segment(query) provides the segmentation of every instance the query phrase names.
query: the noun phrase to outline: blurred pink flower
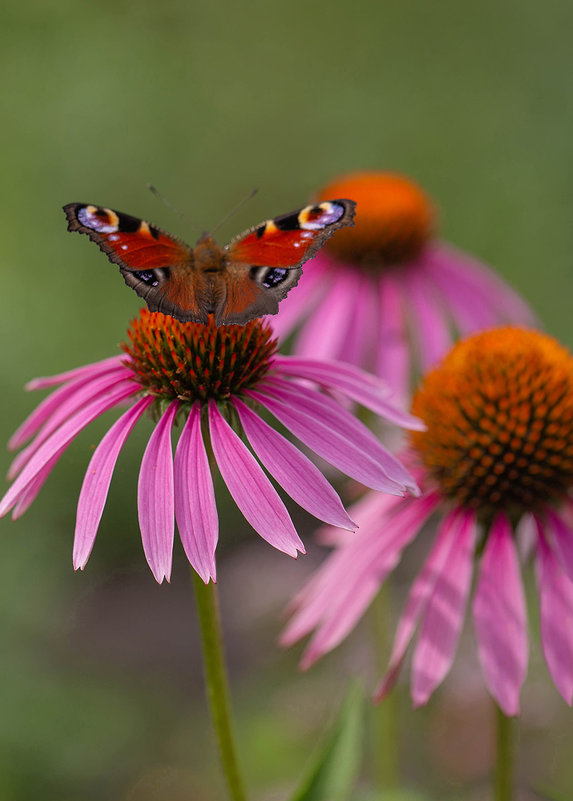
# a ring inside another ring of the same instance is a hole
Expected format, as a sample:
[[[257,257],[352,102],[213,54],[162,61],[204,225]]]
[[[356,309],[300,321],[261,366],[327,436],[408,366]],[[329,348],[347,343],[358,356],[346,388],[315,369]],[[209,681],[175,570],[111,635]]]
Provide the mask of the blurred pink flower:
[[[369,493],[349,511],[360,529],[354,534],[323,529],[323,539],[336,548],[294,601],[292,618],[281,640],[287,646],[315,630],[301,663],[304,669],[342,641],[365,611],[389,573],[396,567],[406,546],[413,541],[436,512],[441,520],[425,563],[412,586],[396,634],[389,665],[375,696],[380,701],[393,687],[417,627],[419,633],[413,655],[411,689],[414,706],[424,705],[448,672],[454,660],[476,562],[480,562],[473,602],[473,617],[479,657],[489,691],[507,716],[519,712],[519,693],[527,671],[528,642],[526,607],[520,572],[520,556],[534,554],[540,609],[542,645],[548,669],[560,694],[571,705],[573,697],[573,503],[570,494],[573,483],[573,357],[547,335],[509,327],[477,334],[458,344],[443,362],[427,376],[414,399],[413,410],[427,425],[427,431],[411,433],[411,448],[405,457],[424,492],[417,501]]]
[[[333,181],[320,192],[319,198],[346,197],[358,202],[355,226],[338,231],[306,268],[298,285],[281,304],[280,313],[271,320],[275,332],[283,339],[295,331],[294,351],[300,355],[347,361],[374,372],[386,380],[399,398],[408,398],[412,377],[424,373],[450,349],[455,329],[461,336],[506,322],[535,327],[535,316],[520,296],[483,264],[437,239],[435,235],[435,214],[433,206],[416,184],[401,175],[373,171],[347,175]]]
[[[339,393],[399,425],[416,428],[421,422],[395,408],[386,398],[388,392],[381,381],[347,365],[275,355],[276,345],[269,326],[257,320],[245,326],[182,324],[172,318],[143,310],[129,330],[131,345],[122,346],[127,353],[48,378],[33,380],[28,390],[58,386],[22,424],[8,445],[15,450],[34,437],[13,461],[8,477],[15,480],[0,503],[0,516],[12,509],[16,519],[29,507],[63,452],[82,429],[109,409],[128,403],[129,407],[102,438],[90,461],[79,497],[73,556],[74,567],[83,569],[92,550],[116,461],[128,436],[145,411],[153,411],[157,422],[142,459],[138,487],[138,514],[145,556],[157,581],[170,578],[175,519],[188,560],[205,582],[216,577],[215,552],[218,536],[218,521],[209,454],[210,450],[233,499],[251,526],[274,547],[294,557],[305,550],[283,503],[258,461],[297,503],[320,520],[349,529],[355,528],[335,491],[311,461],[260,416],[268,411],[305,445],[341,471],[372,488],[400,495],[418,489],[408,472],[350,412],[317,387]],[[173,461],[171,433],[175,421],[183,424]],[[242,433],[259,460],[254,457],[237,431]]]

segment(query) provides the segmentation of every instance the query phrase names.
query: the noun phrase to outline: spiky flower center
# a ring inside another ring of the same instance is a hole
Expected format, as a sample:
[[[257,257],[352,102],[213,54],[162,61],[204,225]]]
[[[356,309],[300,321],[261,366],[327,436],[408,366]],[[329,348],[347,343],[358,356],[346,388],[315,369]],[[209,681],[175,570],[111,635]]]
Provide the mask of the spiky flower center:
[[[142,309],[138,318],[133,320],[128,331],[129,343],[122,343],[122,349],[131,357],[126,363],[135,373],[136,379],[147,392],[165,400],[178,399],[188,402],[214,400],[223,401],[258,383],[268,370],[277,347],[269,325],[257,319],[245,325],[216,326],[211,316],[207,324],[181,323],[170,316]]]
[[[489,512],[502,508],[509,512],[535,511],[564,496],[573,485],[573,356],[549,336],[537,332],[510,327],[483,332],[458,343],[441,364],[427,375],[413,402],[413,413],[422,418],[428,431],[412,433],[411,439],[426,466],[445,494],[461,504]]]
[[[357,265],[368,270],[378,270],[410,261],[418,255],[434,231],[435,213],[432,204],[417,185],[406,177],[390,173],[372,171],[353,173],[336,180],[324,187],[319,194],[319,199],[348,198],[357,201],[355,225],[339,230],[325,245],[326,250],[336,259]]]

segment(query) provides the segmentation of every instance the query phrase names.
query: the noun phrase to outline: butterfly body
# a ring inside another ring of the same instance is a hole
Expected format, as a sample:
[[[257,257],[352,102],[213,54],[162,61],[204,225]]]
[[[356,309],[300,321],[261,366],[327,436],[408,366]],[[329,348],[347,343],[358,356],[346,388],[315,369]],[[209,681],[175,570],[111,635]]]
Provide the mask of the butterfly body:
[[[87,234],[114,263],[118,264],[126,284],[134,289],[145,301],[151,311],[160,311],[182,321],[207,322],[210,314],[214,315],[216,325],[243,324],[259,316],[278,313],[278,304],[298,281],[302,272],[301,265],[314,255],[328,237],[341,227],[353,224],[355,202],[343,199],[324,202],[266,221],[235,238],[226,246],[220,247],[210,234],[202,234],[194,248],[147,222],[111,209],[90,204],[72,203],[63,207],[69,223],[68,230]]]

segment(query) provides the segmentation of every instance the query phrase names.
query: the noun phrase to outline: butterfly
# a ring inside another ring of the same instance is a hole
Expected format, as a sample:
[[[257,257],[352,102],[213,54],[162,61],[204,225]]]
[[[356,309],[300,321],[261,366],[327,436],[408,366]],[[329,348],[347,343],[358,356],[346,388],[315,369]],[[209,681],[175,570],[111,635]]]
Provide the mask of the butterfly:
[[[143,220],[108,208],[89,204],[71,203],[63,207],[68,220],[68,230],[88,235],[120,270],[126,283],[144,299],[150,310],[170,315],[178,320],[207,323],[209,314],[214,315],[216,325],[243,324],[257,317],[278,312],[278,304],[297,283],[302,273],[301,265],[313,256],[336,230],[354,223],[355,202],[347,198],[318,203],[268,220],[246,231],[221,248],[209,233],[202,234],[194,248],[179,239]]]

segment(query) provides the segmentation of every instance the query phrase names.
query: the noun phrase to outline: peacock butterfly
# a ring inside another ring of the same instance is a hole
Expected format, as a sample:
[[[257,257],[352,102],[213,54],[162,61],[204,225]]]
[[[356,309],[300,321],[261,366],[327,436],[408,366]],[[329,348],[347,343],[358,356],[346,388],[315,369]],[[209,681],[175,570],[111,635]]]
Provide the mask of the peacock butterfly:
[[[301,265],[313,256],[333,233],[344,226],[353,225],[355,202],[346,198],[318,203],[266,221],[246,231],[221,248],[208,233],[202,235],[194,248],[177,238],[138,218],[96,205],[73,203],[64,206],[70,230],[88,235],[120,270],[127,285],[133,288],[146,302],[150,310],[162,312],[182,321],[207,322],[209,314],[213,314],[216,325],[243,324],[257,317],[278,312],[278,304],[297,283],[302,273]]]

